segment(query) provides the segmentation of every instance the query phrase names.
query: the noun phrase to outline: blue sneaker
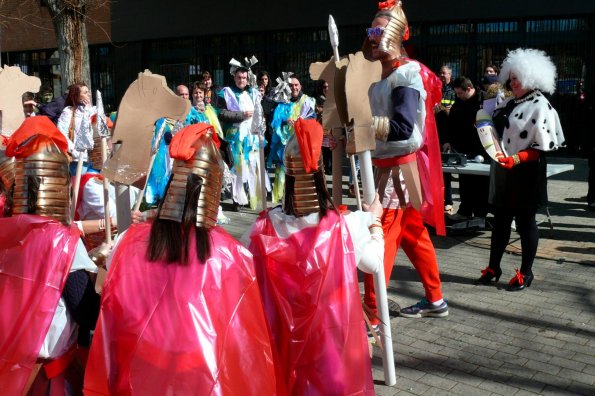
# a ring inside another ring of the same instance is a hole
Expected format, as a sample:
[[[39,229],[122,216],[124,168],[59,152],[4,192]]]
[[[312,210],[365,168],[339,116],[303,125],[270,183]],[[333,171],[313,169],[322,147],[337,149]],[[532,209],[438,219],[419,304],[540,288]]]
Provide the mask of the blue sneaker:
[[[426,298],[422,298],[418,303],[409,307],[404,308],[400,310],[400,316],[408,318],[436,317],[444,317],[448,316],[448,307],[446,301],[443,301],[439,306],[435,306],[430,303]]]

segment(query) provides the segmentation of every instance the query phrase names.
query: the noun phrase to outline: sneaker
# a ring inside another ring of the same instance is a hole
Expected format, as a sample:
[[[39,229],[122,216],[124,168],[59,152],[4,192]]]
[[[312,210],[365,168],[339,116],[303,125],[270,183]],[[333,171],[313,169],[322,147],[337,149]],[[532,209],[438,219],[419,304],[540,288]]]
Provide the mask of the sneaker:
[[[427,298],[422,298],[421,301],[416,304],[409,307],[404,308],[400,310],[400,316],[408,318],[436,317],[444,317],[448,316],[448,307],[446,301],[445,301],[437,307],[428,302]]]
[[[372,327],[374,331],[378,336],[379,334],[379,326],[377,323],[376,325],[372,325]],[[370,328],[366,326],[367,330],[367,334],[368,338],[374,338],[374,337]]]

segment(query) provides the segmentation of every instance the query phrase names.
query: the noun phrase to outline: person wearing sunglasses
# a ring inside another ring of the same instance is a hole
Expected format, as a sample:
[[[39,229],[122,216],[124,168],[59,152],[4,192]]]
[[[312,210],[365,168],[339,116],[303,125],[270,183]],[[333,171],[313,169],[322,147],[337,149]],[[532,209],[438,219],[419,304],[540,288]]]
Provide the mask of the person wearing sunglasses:
[[[385,237],[384,267],[386,280],[389,281],[399,245],[403,248],[419,275],[425,290],[425,297],[418,303],[400,311],[400,316],[413,318],[428,317],[444,317],[448,315],[448,307],[442,296],[436,253],[423,222],[433,225],[439,235],[444,235],[443,196],[443,184],[439,142],[435,125],[433,107],[439,104],[442,96],[440,79],[423,64],[408,58],[402,44],[409,36],[408,24],[400,1],[389,0],[381,3],[370,28],[366,29],[367,37],[362,51],[368,60],[380,61],[382,68],[382,79],[370,87],[370,103],[372,111],[372,130],[376,138],[376,150],[372,152],[372,159],[379,177],[376,183],[383,206],[382,225]],[[374,314],[377,309],[372,275],[366,274],[364,280],[364,301]],[[408,167],[426,176],[420,192],[419,183],[415,186],[404,181],[402,169]],[[412,198],[417,191],[419,197],[414,206]],[[378,323],[377,317],[371,317],[372,324]]]

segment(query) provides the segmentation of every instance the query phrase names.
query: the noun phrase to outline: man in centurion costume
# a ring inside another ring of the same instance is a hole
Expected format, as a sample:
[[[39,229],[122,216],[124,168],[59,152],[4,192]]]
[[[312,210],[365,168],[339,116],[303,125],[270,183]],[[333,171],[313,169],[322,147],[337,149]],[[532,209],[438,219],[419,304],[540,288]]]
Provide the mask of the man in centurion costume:
[[[363,51],[370,60],[380,60],[382,67],[382,80],[373,86],[370,95],[373,118],[373,130],[376,136],[376,150],[371,154],[377,173],[376,184],[385,209],[382,218],[385,237],[385,253],[384,260],[386,281],[389,281],[397,250],[401,246],[418,272],[425,291],[425,298],[418,304],[401,310],[401,315],[407,317],[429,316],[440,317],[448,315],[448,308],[442,297],[436,254],[428,233],[424,225],[424,221],[435,227],[438,234],[444,234],[442,173],[441,168],[440,151],[432,107],[439,102],[441,97],[441,84],[439,79],[423,65],[407,57],[401,43],[409,37],[407,21],[400,2],[390,1],[379,3],[379,9],[368,32]],[[364,302],[375,312],[376,308],[372,276],[366,275]]]
[[[130,394],[134,395],[205,394],[272,395],[276,392],[276,380],[272,349],[251,254],[216,223],[222,180],[222,160],[218,150],[219,141],[212,126],[200,123],[181,129],[171,140],[170,155],[174,159],[173,174],[156,219],[151,223],[133,224],[123,235],[116,245],[108,263],[108,275],[102,291],[101,311],[90,354],[85,380],[85,394]]]
[[[322,128],[315,119],[308,120],[298,119],[295,123],[295,133],[290,137],[285,149],[284,162],[287,177],[282,206],[262,213],[251,231],[244,236],[243,240],[250,243],[266,313],[278,354],[276,363],[280,368],[288,394],[301,395],[374,394],[363,314],[358,289],[356,266],[367,272],[377,272],[382,265],[383,249],[382,229],[378,216],[383,212],[378,198],[367,208],[370,212],[356,212],[345,215],[339,213],[333,205],[326,186],[321,156]]]
[[[0,367],[0,388],[3,394],[25,394],[29,388],[34,394],[45,394],[50,390],[64,395],[65,379],[73,390],[82,390],[82,375],[77,377],[71,367],[76,364],[77,344],[88,347],[90,330],[94,327],[99,309],[99,298],[95,291],[87,271],[96,271],[82,244],[78,227],[70,222],[70,178],[68,170],[67,140],[46,116],[27,118],[8,141],[6,155],[14,158],[14,177],[2,175],[2,181],[14,179],[14,186],[8,186],[13,192],[11,217],[0,218],[0,273],[0,284],[3,318],[0,322],[0,353],[4,360]],[[3,172],[10,171],[10,167],[0,166]]]

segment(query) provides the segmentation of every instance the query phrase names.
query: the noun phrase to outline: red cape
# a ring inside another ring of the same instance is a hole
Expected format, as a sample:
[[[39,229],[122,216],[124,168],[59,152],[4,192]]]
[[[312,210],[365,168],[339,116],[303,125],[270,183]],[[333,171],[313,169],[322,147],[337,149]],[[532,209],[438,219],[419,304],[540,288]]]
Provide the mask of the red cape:
[[[19,215],[0,219],[0,301],[2,316],[0,325],[0,395],[17,395],[21,394],[29,377],[49,328],[71,267],[80,234],[76,226],[69,227],[48,218],[32,215]]]
[[[441,80],[425,65],[416,61],[420,65],[421,69],[420,73],[427,96],[425,101],[426,115],[424,129],[424,141],[421,147],[416,153],[418,166],[424,197],[421,211],[424,222],[435,228],[437,234],[442,236],[446,235],[446,231],[444,217],[444,187],[440,146],[434,113],[434,106],[440,103],[442,94],[441,90],[442,86]]]
[[[162,262],[147,262],[146,256],[151,224],[142,224],[130,227],[116,248],[102,293],[101,310],[87,365],[84,389],[86,395],[203,395],[214,394],[237,395],[274,395],[276,387],[271,344],[250,253],[218,226],[210,230],[212,255],[204,264],[197,261],[194,238],[190,238],[189,261],[187,265],[169,264]]]
[[[317,227],[305,228],[285,239],[277,236],[267,212],[261,214],[252,232],[250,249],[253,253],[266,313],[277,349],[277,364],[282,371],[289,395],[374,395],[372,375],[352,242],[343,217],[330,210]]]

